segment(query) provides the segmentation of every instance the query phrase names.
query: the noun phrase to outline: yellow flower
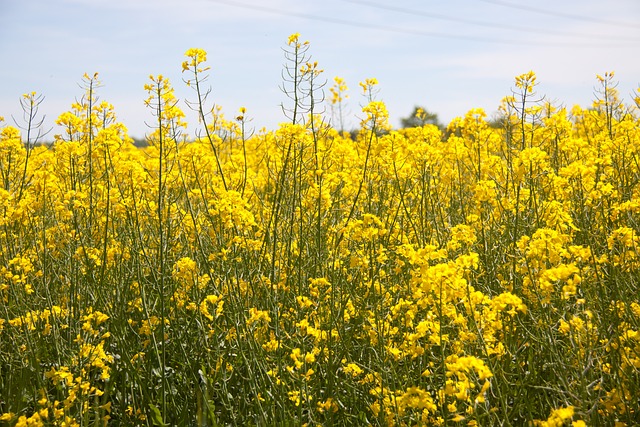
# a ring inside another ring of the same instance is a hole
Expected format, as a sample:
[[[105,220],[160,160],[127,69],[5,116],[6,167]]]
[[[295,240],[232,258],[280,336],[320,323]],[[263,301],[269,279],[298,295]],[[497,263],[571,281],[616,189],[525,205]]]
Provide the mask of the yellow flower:
[[[527,72],[516,77],[516,87],[524,90],[527,92],[532,92],[534,87],[536,84],[536,74],[532,71]]]
[[[333,104],[337,104],[341,102],[345,99],[349,97],[345,92],[349,89],[348,88],[344,79],[336,76],[334,79],[334,85],[329,89],[332,95],[331,102]]]
[[[355,377],[362,375],[364,371],[356,364],[354,363],[349,363],[345,366],[343,366],[343,370],[345,373]]]
[[[314,352],[307,352],[304,359],[305,361],[305,363],[311,363],[315,362],[316,358]]]
[[[256,323],[263,322],[267,323],[271,322],[271,318],[269,315],[268,311],[263,310],[259,310],[253,306],[249,311],[250,318],[246,320],[247,325],[251,325]]]
[[[277,350],[280,346],[280,342],[274,339],[272,339],[267,342],[261,345],[266,352],[273,352]]]
[[[0,416],[0,421],[10,421],[14,418],[15,414],[10,412],[9,412],[1,415]]]
[[[359,82],[359,84],[363,90],[365,94],[371,90],[375,86],[379,84],[378,80],[375,78],[368,78],[363,82]]]
[[[544,425],[547,427],[561,427],[564,425],[565,421],[569,420],[573,417],[574,413],[574,409],[572,406],[562,407],[563,408],[554,409],[551,413],[549,417]]]
[[[366,105],[362,108],[362,112],[366,114],[366,116],[361,123],[363,127],[368,128],[374,128],[380,130],[384,129],[388,129],[391,127],[388,123],[389,114],[385,104],[381,101],[371,101]]]
[[[288,38],[287,44],[290,46],[294,45],[299,46],[299,41],[300,33],[292,33]]]
[[[320,401],[317,402],[318,409],[321,413],[329,411],[333,412],[337,412],[338,410],[338,406],[333,398],[329,397],[324,402]]]
[[[182,63],[182,72],[189,70],[191,68],[195,72],[201,72],[205,71],[209,69],[209,67],[203,68],[199,68],[199,65],[207,60],[207,54],[205,50],[197,48],[191,48],[186,51],[184,55],[189,59]]]
[[[299,406],[301,402],[300,396],[300,392],[296,390],[294,391],[289,391],[288,394],[289,400],[293,402],[296,405],[294,406]]]

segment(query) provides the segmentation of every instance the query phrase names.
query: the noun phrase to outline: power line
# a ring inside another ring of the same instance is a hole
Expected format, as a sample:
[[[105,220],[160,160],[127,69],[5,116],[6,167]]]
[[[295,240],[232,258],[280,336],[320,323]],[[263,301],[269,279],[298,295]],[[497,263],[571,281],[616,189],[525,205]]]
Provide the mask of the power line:
[[[515,4],[499,0],[479,0],[486,3],[517,9],[542,14],[550,16],[570,19],[602,24],[620,26],[636,29],[640,29],[640,25],[631,23],[597,18],[590,16],[559,12],[555,12],[544,9],[534,7],[525,5]]]
[[[302,13],[294,12],[237,1],[229,0],[207,0],[210,2],[255,11],[259,11],[278,15],[305,19],[359,28],[397,33],[401,34],[475,42],[495,44],[523,46],[537,46],[586,48],[601,47],[623,47],[621,43],[609,44],[600,43],[596,44],[591,43],[555,42],[527,41],[500,38],[482,37],[427,31],[361,22]]]
[[[443,14],[429,12],[377,3],[363,0],[342,0],[349,3],[358,4],[374,8],[407,14],[415,16],[420,16],[460,23],[486,27],[494,29],[502,29],[544,35],[555,35],[593,39],[605,39],[623,41],[632,41],[639,42],[640,40],[623,37],[601,35],[578,33],[573,33],[554,30],[544,30],[535,28],[482,21],[473,20],[461,18]]]

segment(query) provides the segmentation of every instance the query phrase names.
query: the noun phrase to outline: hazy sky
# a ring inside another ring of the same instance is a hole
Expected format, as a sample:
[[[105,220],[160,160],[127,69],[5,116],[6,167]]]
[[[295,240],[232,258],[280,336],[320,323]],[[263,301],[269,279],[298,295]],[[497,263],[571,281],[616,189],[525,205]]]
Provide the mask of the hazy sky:
[[[193,99],[193,92],[182,83],[181,65],[187,48],[198,47],[207,50],[213,101],[231,118],[244,105],[254,128],[274,128],[285,119],[279,106],[287,101],[279,88],[284,59],[282,50],[290,33],[300,32],[302,40],[310,40],[313,59],[318,62],[330,84],[334,76],[344,77],[351,91],[347,106],[353,118],[359,114],[363,101],[358,82],[373,76],[380,81],[379,98],[387,103],[394,127],[419,104],[438,114],[444,123],[478,106],[493,114],[504,96],[509,95],[516,75],[532,70],[539,76],[539,94],[567,106],[592,104],[596,75],[613,70],[622,96],[630,102],[629,94],[640,85],[640,0],[420,0],[323,0],[0,0],[0,114],[11,124],[11,115],[20,120],[20,95],[33,90],[46,96],[40,111],[47,116],[44,124],[58,132],[53,121],[83,94],[79,85],[83,74],[97,72],[104,86],[99,91],[100,98],[113,104],[119,120],[127,126],[133,136],[142,137],[153,117],[144,104],[146,94],[143,88],[150,74],[162,74],[170,79],[180,99]],[[195,120],[189,115],[191,132],[195,131]]]

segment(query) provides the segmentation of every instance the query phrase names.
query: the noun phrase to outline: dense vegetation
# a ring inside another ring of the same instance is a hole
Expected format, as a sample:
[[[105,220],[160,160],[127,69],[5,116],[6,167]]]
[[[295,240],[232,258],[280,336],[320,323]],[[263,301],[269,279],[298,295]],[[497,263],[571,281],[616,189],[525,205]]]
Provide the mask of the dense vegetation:
[[[322,113],[322,70],[308,58],[309,45],[293,35],[287,44],[284,89],[292,101],[285,109],[289,119],[276,130],[247,134],[244,108],[232,121],[207,104],[205,51],[190,49],[182,69],[195,95],[188,105],[198,113],[202,128],[191,138],[169,82],[161,76],[150,78],[147,103],[156,125],[145,148],[136,148],[108,102],[97,102],[98,76],[84,76],[85,95],[57,120],[61,132],[51,146],[33,145],[34,126],[24,133],[5,125],[0,132],[0,299],[0,425],[201,425],[451,425],[630,426],[640,424],[640,258],[637,251],[640,240],[640,119],[637,108],[620,101],[611,72],[599,77],[600,90],[592,107],[567,109],[536,99],[534,73],[517,76],[514,91],[502,104],[499,126],[489,126],[484,111],[473,110],[451,122],[444,131],[431,124],[393,131],[373,78],[361,83],[365,99],[360,130],[352,135],[338,131]],[[338,78],[326,103],[338,118],[347,88]],[[27,93],[22,104],[34,124],[39,96]]]

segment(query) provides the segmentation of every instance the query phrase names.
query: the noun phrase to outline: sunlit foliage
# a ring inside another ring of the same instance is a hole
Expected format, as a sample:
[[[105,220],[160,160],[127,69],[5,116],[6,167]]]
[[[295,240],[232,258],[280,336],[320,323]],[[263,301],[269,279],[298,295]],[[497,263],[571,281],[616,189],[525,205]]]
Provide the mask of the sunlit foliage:
[[[640,255],[640,121],[637,108],[620,101],[611,72],[597,78],[601,88],[591,108],[555,106],[536,94],[536,76],[531,72],[516,77],[512,95],[504,99],[499,120],[489,123],[485,113],[477,108],[452,121],[444,132],[433,124],[393,131],[375,79],[364,80],[360,130],[349,135],[332,126],[323,107],[323,72],[309,56],[309,44],[293,34],[286,45],[285,92],[291,102],[282,106],[289,121],[272,131],[246,132],[249,113],[243,108],[231,121],[208,102],[206,52],[190,48],[182,65],[185,82],[195,90],[187,105],[198,113],[199,128],[190,136],[182,107],[166,77],[153,75],[146,87],[151,127],[146,148],[136,148],[108,102],[98,102],[99,75],[83,77],[84,95],[57,119],[58,133],[52,146],[36,145],[28,132],[6,125],[0,130],[0,308],[0,424],[16,426],[159,425],[379,425],[383,426],[446,425],[632,426],[640,423]],[[337,77],[329,99],[341,130],[347,84]],[[38,106],[37,94],[26,94],[23,106]]]

